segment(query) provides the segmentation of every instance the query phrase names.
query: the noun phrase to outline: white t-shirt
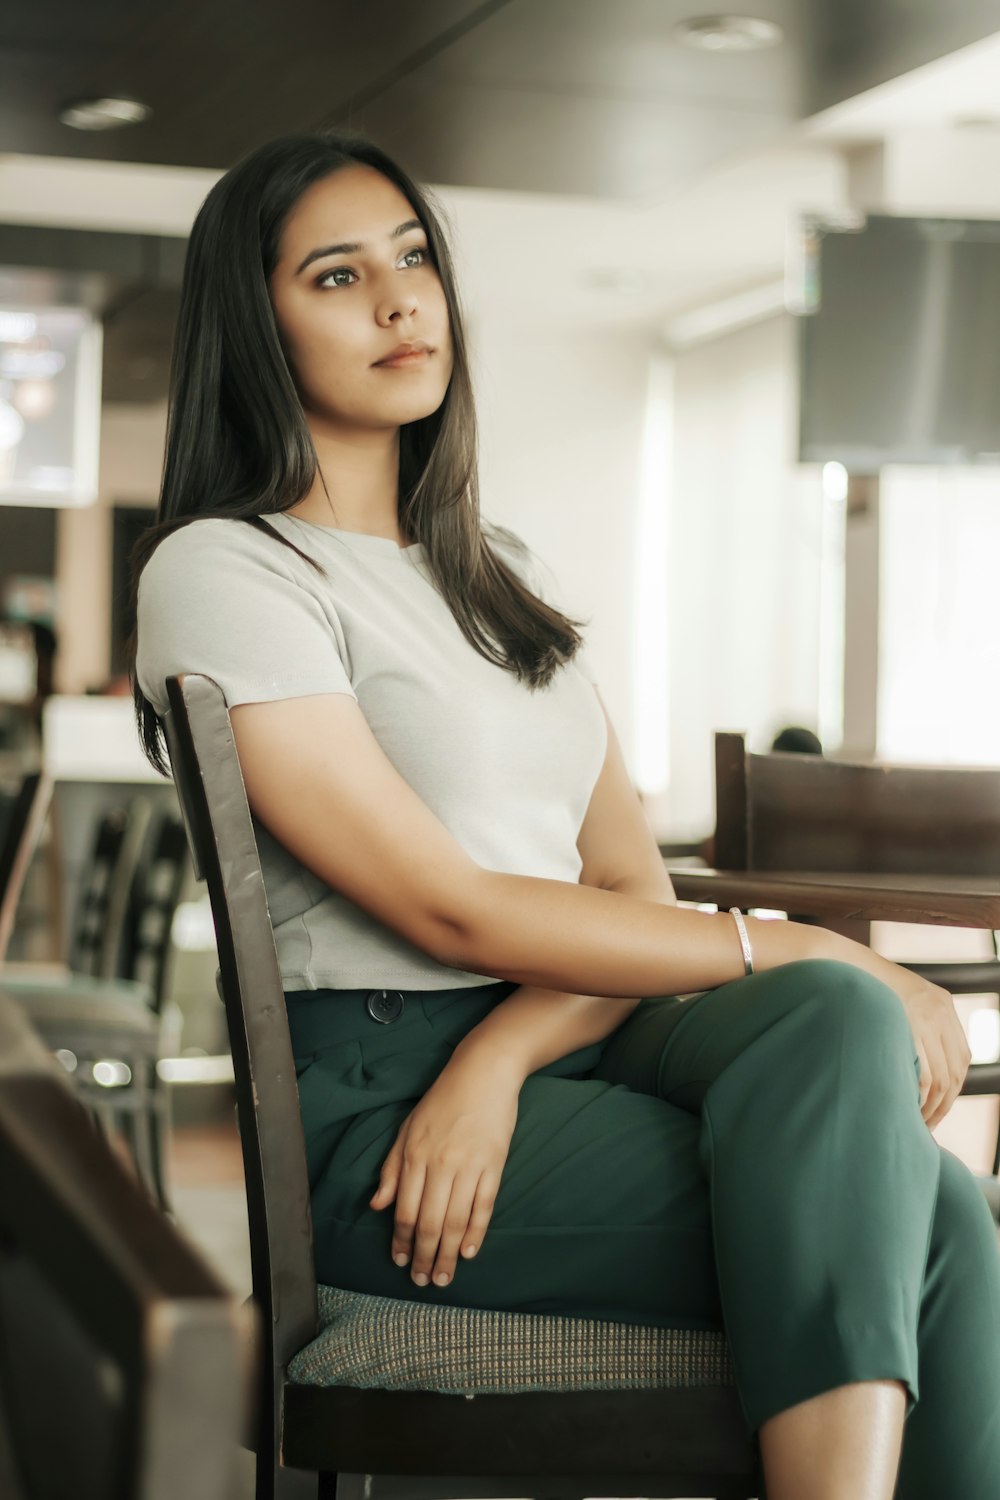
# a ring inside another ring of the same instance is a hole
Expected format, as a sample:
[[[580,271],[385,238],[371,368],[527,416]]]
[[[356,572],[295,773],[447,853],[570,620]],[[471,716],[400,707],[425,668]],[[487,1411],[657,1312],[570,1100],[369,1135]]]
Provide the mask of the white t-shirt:
[[[326,579],[280,543],[239,519],[197,519],[165,538],[142,571],[138,593],[137,681],[159,715],[167,711],[165,678],[180,673],[203,673],[219,684],[229,706],[326,693],[354,696],[387,758],[473,860],[486,869],[578,883],[582,862],[575,843],[606,753],[607,728],[584,651],[544,688],[532,690],[508,671],[487,661],[466,640],[432,580],[422,543],[400,548],[393,540],[335,529],[277,513],[266,521],[325,567]],[[422,990],[469,987],[496,979],[444,966],[342,895],[296,859],[253,819],[284,990],[377,987]],[[557,591],[545,583],[545,564],[517,537],[522,552],[498,534],[491,542],[538,596],[560,608]]]

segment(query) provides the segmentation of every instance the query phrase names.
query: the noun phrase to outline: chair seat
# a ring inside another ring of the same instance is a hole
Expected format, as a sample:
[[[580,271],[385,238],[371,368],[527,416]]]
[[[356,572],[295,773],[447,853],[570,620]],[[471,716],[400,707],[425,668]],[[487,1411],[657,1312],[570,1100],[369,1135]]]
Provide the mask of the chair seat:
[[[64,963],[58,962],[26,960],[22,961],[4,961],[0,966],[0,985],[5,986],[23,981],[51,985],[60,985],[74,978],[74,972]]]
[[[99,979],[76,975],[68,983],[55,986],[33,982],[10,982],[4,975],[0,980],[0,989],[20,1006],[35,1030],[50,1044],[84,1051],[91,1045],[100,1045],[102,1051],[116,1044],[156,1057],[159,1036],[159,1019],[150,1007],[149,986],[133,981]]]
[[[662,1328],[570,1316],[449,1307],[386,1297],[319,1285],[317,1289],[321,1333],[290,1360],[286,1376],[293,1384],[427,1391],[462,1395],[736,1385],[726,1336],[718,1330]]]

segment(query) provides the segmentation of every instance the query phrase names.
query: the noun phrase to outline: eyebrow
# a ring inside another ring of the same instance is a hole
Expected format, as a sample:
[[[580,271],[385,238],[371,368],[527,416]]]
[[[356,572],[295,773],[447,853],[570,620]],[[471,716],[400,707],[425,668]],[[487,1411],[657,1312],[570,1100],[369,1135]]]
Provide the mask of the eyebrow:
[[[295,275],[299,275],[304,269],[314,261],[321,258],[341,254],[353,254],[363,251],[366,247],[363,242],[346,242],[339,244],[315,249],[311,251],[297,268]],[[410,230],[423,228],[422,222],[418,219],[411,219],[396,227],[388,237],[390,241],[398,238]]]

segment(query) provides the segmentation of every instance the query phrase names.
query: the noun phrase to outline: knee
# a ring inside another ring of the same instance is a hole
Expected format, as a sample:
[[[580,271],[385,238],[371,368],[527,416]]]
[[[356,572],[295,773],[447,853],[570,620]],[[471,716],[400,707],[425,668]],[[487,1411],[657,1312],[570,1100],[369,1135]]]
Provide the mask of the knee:
[[[960,1253],[967,1261],[977,1240],[981,1242],[991,1263],[996,1261],[996,1224],[983,1187],[975,1175],[963,1161],[942,1146],[935,1223],[935,1238],[946,1244],[951,1237]],[[1000,1284],[1000,1277],[994,1277],[994,1285]]]
[[[800,970],[801,998],[832,1027],[894,1038],[912,1051],[914,1047],[912,1033],[906,1013],[898,996],[882,980],[855,966],[839,960],[817,959],[803,961],[795,966]]]

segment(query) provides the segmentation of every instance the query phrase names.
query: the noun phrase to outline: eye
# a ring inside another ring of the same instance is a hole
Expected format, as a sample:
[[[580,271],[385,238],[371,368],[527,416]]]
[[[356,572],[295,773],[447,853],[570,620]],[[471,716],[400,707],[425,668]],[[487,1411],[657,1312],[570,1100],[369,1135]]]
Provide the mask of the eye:
[[[315,283],[320,288],[349,286],[352,282],[336,281],[330,279],[345,272],[356,279],[356,273],[350,268],[346,266],[337,266],[322,274]],[[410,269],[415,269],[429,260],[429,248],[425,246],[415,246],[403,253],[400,260],[405,260],[411,256],[423,257],[415,265],[411,265]]]
[[[349,274],[353,276],[355,273],[345,266],[336,267],[323,274],[317,279],[316,284],[319,287],[324,287],[328,284],[339,286],[345,285],[350,283],[339,282],[335,281],[331,283],[330,279],[343,273]]]

